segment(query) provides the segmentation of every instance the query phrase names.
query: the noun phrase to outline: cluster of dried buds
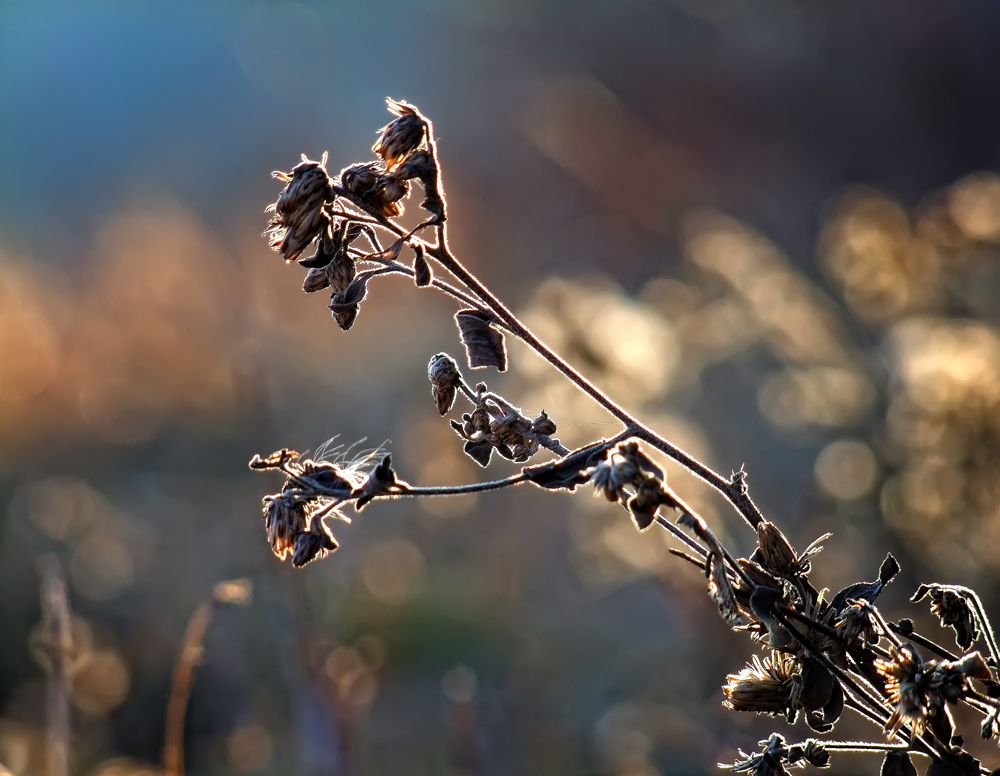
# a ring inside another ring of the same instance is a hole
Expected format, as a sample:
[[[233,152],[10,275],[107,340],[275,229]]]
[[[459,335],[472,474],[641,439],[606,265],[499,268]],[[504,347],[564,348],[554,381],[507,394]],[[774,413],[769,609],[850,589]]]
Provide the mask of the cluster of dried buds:
[[[330,308],[339,326],[347,331],[354,323],[371,274],[359,277],[356,266],[359,261],[389,257],[390,251],[382,248],[372,227],[372,217],[393,218],[403,214],[402,200],[410,194],[410,181],[418,180],[426,193],[422,206],[432,217],[426,224],[441,223],[446,216],[430,123],[413,105],[388,99],[389,111],[397,117],[380,130],[380,136],[373,149],[380,159],[347,166],[335,180],[326,170],[327,154],[318,162],[305,157],[289,172],[275,171],[271,175],[287,184],[275,202],[266,209],[273,214],[264,233],[272,249],[280,253],[286,262],[296,261],[309,270],[303,282],[303,290],[308,293],[332,288]],[[370,253],[355,245],[362,237],[366,238]],[[299,258],[310,245],[315,245],[315,253],[306,258]],[[419,255],[417,263],[423,270],[429,266]],[[401,243],[391,248],[393,260],[401,247]]]
[[[626,508],[640,531],[657,523],[684,545],[670,551],[698,567],[707,577],[707,593],[728,625],[750,636],[763,650],[724,685],[724,705],[733,710],[783,717],[790,724],[802,718],[814,732],[828,735],[847,708],[882,727],[891,742],[807,742],[790,745],[777,733],[761,743],[761,750],[726,768],[756,776],[778,776],[799,765],[827,768],[832,751],[883,752],[882,776],[917,776],[910,754],[932,758],[928,776],[976,776],[987,771],[964,748],[948,707],[963,702],[984,715],[982,737],[1000,736],[1000,685],[996,680],[1000,649],[979,598],[966,587],[923,584],[912,600],[930,599],[932,613],[953,630],[962,655],[955,655],[915,631],[910,620],[887,623],[876,605],[880,594],[901,569],[890,554],[881,565],[876,581],[851,584],[831,597],[811,582],[812,560],[830,534],[823,535],[800,553],[749,499],[744,471],[725,479],[645,428],[541,343],[448,251],[444,200],[432,123],[410,104],[388,100],[393,118],[373,145],[377,160],[347,166],[335,180],[326,172],[326,154],[319,163],[305,159],[289,173],[273,173],[287,184],[275,203],[267,232],[272,248],[308,269],[304,291],[332,290],[330,308],[341,329],[351,328],[371,277],[392,272],[409,274],[420,287],[432,285],[463,304],[454,317],[470,368],[507,369],[505,331],[522,340],[624,423],[621,433],[570,451],[554,436],[557,426],[544,410],[533,417],[482,383],[471,388],[453,357],[438,352],[427,366],[434,406],[441,417],[451,413],[460,394],[471,404],[471,410],[449,421],[469,457],[485,468],[497,456],[522,465],[544,450],[557,454],[556,460],[523,466],[517,474],[491,482],[439,488],[417,488],[397,479],[388,456],[369,468],[372,456],[347,464],[307,458],[286,449],[250,462],[253,469],[279,471],[286,477],[281,491],[264,499],[264,523],[273,553],[299,567],[334,550],[338,544],[323,521],[328,517],[348,520],[341,509],[351,503],[357,511],[374,499],[408,496],[440,496],[530,483],[545,489],[570,491],[589,483],[599,495]],[[756,531],[756,549],[747,558],[733,556],[706,523],[667,486],[664,471],[640,448],[639,439],[672,456],[723,494]],[[408,233],[394,222],[414,180],[422,185],[429,219]],[[462,288],[457,288],[434,277],[429,258],[450,271]],[[396,261],[404,244],[414,252],[412,269]],[[415,236],[425,226],[437,229],[434,245]],[[661,515],[663,507],[678,513],[676,523]],[[379,239],[386,233],[395,241],[384,249]],[[982,639],[985,653],[968,650]],[[316,245],[313,256],[299,258],[310,245]],[[359,262],[375,266],[358,272]]]
[[[358,511],[377,496],[398,496],[408,491],[408,484],[398,479],[391,466],[391,457],[387,454],[379,464],[365,474],[363,467],[370,457],[346,466],[329,461],[309,459],[292,450],[282,449],[265,458],[257,455],[248,463],[251,469],[259,471],[281,471],[286,477],[281,492],[263,497],[263,518],[269,543],[274,554],[282,561],[290,554],[293,567],[301,567],[336,550],[339,544],[324,521],[328,517],[349,523],[351,519],[342,512],[343,505],[353,502]]]
[[[557,439],[551,438],[558,428],[544,409],[533,419],[498,394],[489,391],[485,383],[478,383],[473,392],[464,381],[456,361],[446,353],[439,353],[432,358],[428,367],[428,375],[432,388],[432,396],[439,413],[443,416],[451,410],[460,389],[474,405],[473,412],[462,414],[462,420],[449,420],[452,427],[465,442],[464,452],[482,467],[488,466],[494,450],[505,459],[521,463],[534,456],[542,447],[559,452],[568,452]]]
[[[760,752],[752,755],[739,751],[743,760],[731,765],[720,764],[721,768],[730,769],[737,773],[748,773],[754,776],[783,776],[787,774],[786,765],[800,767],[806,763],[818,768],[829,767],[830,753],[824,745],[814,739],[808,739],[800,744],[789,745],[781,735],[774,733],[767,740],[758,742],[762,748]]]

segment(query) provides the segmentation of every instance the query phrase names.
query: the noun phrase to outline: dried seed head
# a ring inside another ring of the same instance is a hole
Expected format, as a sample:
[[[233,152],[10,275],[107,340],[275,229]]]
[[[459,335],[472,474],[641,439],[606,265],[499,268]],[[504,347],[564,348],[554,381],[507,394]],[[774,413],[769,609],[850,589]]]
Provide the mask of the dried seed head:
[[[619,445],[608,452],[606,459],[597,465],[591,477],[591,481],[598,493],[602,493],[609,502],[624,502],[628,497],[624,489],[628,486],[638,487],[643,478],[636,456],[638,445],[632,442]]]
[[[849,599],[839,613],[836,623],[837,630],[847,641],[852,642],[859,638],[866,647],[877,642],[878,638],[871,613],[871,604],[863,600]]]
[[[269,543],[273,552],[279,559],[284,560],[287,554],[293,550],[296,539],[306,528],[305,500],[284,492],[273,496],[266,496],[263,500],[263,515]]]
[[[330,222],[330,216],[325,206],[333,200],[332,183],[324,166],[326,156],[324,153],[324,163],[311,161],[306,158],[289,173],[276,172],[271,175],[288,183],[278,198],[267,210],[275,212],[263,234],[269,238],[270,247],[279,252],[287,262],[297,258],[308,245],[325,234]]]
[[[272,549],[277,557],[282,560],[291,553],[293,565],[301,566],[336,549],[337,543],[323,523],[324,517],[335,517],[349,522],[348,518],[337,510],[338,505],[351,499],[365,476],[360,470],[360,462],[344,465],[328,461],[308,459],[293,451],[284,449],[264,458],[255,455],[250,464],[251,468],[259,471],[276,470],[282,472],[286,478],[280,493],[265,497],[263,501],[265,526]]]
[[[461,376],[457,362],[449,354],[441,352],[433,356],[428,365],[428,376],[432,386],[432,396],[440,415],[444,416],[453,406]]]
[[[910,724],[916,736],[929,727],[942,742],[949,745],[954,725],[945,703],[962,697],[969,688],[968,678],[990,673],[978,653],[972,653],[957,661],[922,661],[912,644],[905,643],[899,648],[892,647],[892,660],[875,659],[875,668],[886,680],[885,689],[895,707],[885,726],[887,732],[893,736],[905,724]]]
[[[396,118],[380,130],[380,136],[372,150],[382,158],[390,170],[414,151],[423,143],[427,133],[428,123],[415,107],[405,102],[386,99],[388,109]]]
[[[733,710],[775,715],[789,713],[793,682],[796,669],[796,661],[794,657],[773,651],[770,656],[762,659],[754,655],[752,662],[737,674],[730,674],[727,678],[728,683],[723,688],[725,695],[724,705]]]

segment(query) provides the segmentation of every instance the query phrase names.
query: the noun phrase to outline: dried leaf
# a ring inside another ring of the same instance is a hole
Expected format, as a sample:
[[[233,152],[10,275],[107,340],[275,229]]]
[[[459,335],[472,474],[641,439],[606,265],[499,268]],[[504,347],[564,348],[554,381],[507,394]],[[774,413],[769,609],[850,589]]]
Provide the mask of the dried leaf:
[[[464,309],[455,314],[455,319],[458,326],[461,340],[466,349],[469,366],[473,369],[495,366],[501,373],[507,369],[507,360],[504,337],[502,332],[489,325],[497,320],[494,316],[472,309]]]
[[[887,752],[880,771],[880,776],[917,776],[917,772],[911,761],[908,752]]]
[[[969,754],[964,752],[960,754],[939,755],[932,760],[931,764],[926,772],[926,776],[979,776],[980,770],[980,762]]]
[[[464,452],[477,463],[484,468],[488,466],[492,455],[493,447],[488,440],[473,441],[469,440],[464,446]]]
[[[734,592],[727,573],[723,559],[716,553],[712,553],[709,557],[708,578],[709,576],[708,591],[710,596],[717,605],[721,616],[726,623],[733,627],[744,624],[744,620],[739,611]]]

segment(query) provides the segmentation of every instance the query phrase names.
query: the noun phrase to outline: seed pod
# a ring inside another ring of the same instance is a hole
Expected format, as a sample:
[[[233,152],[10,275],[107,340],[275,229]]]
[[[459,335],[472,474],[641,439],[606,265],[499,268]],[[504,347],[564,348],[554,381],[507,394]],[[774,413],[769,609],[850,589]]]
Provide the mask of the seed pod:
[[[459,382],[461,378],[457,363],[449,354],[441,352],[433,356],[428,365],[428,376],[432,386],[432,396],[440,415],[445,415],[453,406]]]

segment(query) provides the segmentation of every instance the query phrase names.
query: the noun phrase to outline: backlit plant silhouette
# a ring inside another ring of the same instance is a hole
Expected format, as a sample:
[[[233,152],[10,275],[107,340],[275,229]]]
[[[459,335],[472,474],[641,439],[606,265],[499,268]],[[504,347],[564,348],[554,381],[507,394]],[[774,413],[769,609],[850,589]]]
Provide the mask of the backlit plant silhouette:
[[[1000,684],[996,680],[1000,649],[979,598],[970,588],[940,584],[921,584],[912,601],[929,600],[932,612],[954,630],[958,654],[916,632],[910,619],[887,619],[876,605],[879,595],[900,570],[895,558],[887,554],[875,581],[852,584],[832,596],[810,579],[811,562],[829,533],[798,553],[775,524],[765,518],[751,499],[744,469],[725,477],[671,443],[620,406],[539,339],[453,255],[448,245],[446,200],[432,123],[411,104],[388,100],[393,120],[383,128],[373,149],[379,159],[349,166],[331,177],[325,153],[320,162],[305,159],[290,172],[272,174],[287,184],[275,203],[265,236],[284,259],[309,269],[302,287],[308,293],[331,288],[330,309],[340,328],[351,329],[373,279],[390,274],[410,275],[418,288],[432,288],[453,298],[461,307],[454,315],[470,369],[507,369],[506,336],[518,338],[622,424],[619,433],[570,450],[556,437],[558,423],[543,410],[533,418],[482,382],[470,385],[455,358],[444,352],[431,357],[428,369],[433,405],[442,417],[451,413],[459,396],[471,410],[449,421],[466,454],[484,468],[495,454],[524,466],[517,474],[497,480],[446,487],[414,486],[397,477],[388,455],[347,462],[319,453],[310,459],[287,448],[249,462],[252,469],[279,472],[286,478],[280,492],[264,498],[263,518],[274,555],[299,567],[337,550],[327,519],[348,520],[345,507],[359,511],[373,501],[473,493],[523,485],[571,492],[588,484],[609,501],[625,507],[640,532],[655,526],[671,533],[680,545],[670,551],[704,572],[709,596],[730,628],[747,634],[764,652],[726,680],[723,703],[730,709],[784,717],[789,724],[802,717],[816,734],[829,735],[846,709],[881,727],[885,741],[841,741],[817,738],[791,744],[776,732],[757,751],[724,768],[760,776],[780,775],[797,766],[827,767],[834,751],[882,753],[882,775],[916,774],[911,754],[930,758],[929,776],[993,773],[966,751],[949,709],[960,702],[984,714],[980,734],[986,739],[1000,736]],[[748,558],[736,557],[698,514],[667,485],[663,470],[644,452],[643,445],[663,453],[722,494],[756,534],[757,548]],[[427,218],[408,232],[395,222],[414,182],[420,183]],[[529,464],[544,449],[556,458]],[[435,275],[435,265],[451,274],[448,281]]]

